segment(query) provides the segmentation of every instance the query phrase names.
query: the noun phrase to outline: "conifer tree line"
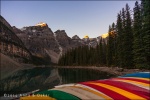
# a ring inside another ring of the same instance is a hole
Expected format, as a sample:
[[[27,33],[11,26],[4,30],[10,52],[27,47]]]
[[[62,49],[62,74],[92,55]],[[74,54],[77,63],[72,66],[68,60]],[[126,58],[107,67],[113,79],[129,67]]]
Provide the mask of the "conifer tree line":
[[[71,65],[78,66],[94,66],[109,66],[113,67],[113,66],[125,68],[143,68],[150,69],[150,5],[150,1],[148,0],[141,0],[140,3],[137,0],[133,9],[132,11],[127,3],[123,9],[117,14],[117,19],[116,23],[112,23],[112,25],[109,25],[108,33],[108,37],[105,39],[101,38],[99,43],[96,48],[93,48],[88,46],[84,46],[73,49],[70,50],[63,55],[59,60],[58,64],[60,65],[67,66],[65,65],[73,66]]]
[[[84,66],[99,65],[105,65],[106,61],[106,44],[105,42],[101,37],[99,45],[95,46],[97,47],[95,48],[88,46],[81,46],[77,48],[73,49],[70,50],[65,53],[59,60],[58,64],[60,65],[67,66],[67,65],[72,66]]]

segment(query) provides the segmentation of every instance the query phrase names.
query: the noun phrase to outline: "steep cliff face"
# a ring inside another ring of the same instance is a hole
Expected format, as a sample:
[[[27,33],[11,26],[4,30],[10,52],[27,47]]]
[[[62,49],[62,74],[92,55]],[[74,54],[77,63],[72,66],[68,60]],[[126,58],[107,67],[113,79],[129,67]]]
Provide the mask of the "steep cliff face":
[[[19,38],[23,41],[25,45],[30,51],[33,55],[41,57],[45,57],[49,56],[51,57],[51,61],[55,63],[56,63],[58,59],[58,55],[60,51],[54,37],[54,35],[52,31],[48,26],[46,23],[46,26],[35,26],[23,27],[21,30],[16,28],[17,27],[13,27],[14,30]]]
[[[57,37],[58,42],[62,48],[63,49],[63,53],[64,53],[68,50],[76,47],[84,45],[80,42],[80,39],[71,39],[67,34],[65,31],[66,30],[58,30],[54,33],[56,34],[56,39]]]
[[[75,39],[71,39],[64,30],[57,30],[57,31],[53,33],[51,29],[49,28],[47,24],[44,24],[44,26],[39,26],[41,25],[34,26],[24,27],[21,29],[19,29],[15,27],[13,27],[13,29],[16,33],[19,38],[24,42],[25,46],[29,49],[32,54],[41,57],[50,56],[53,63],[57,63],[60,56],[69,49],[77,47],[83,45],[80,40]]]
[[[38,26],[30,26],[28,27],[24,27],[24,29],[23,30],[19,32],[19,31],[17,32],[17,36],[19,36],[25,44],[28,49],[34,54],[43,54],[46,52],[44,52],[45,50],[43,49],[50,49],[58,53],[59,51],[58,46],[55,41],[53,33],[49,27],[47,26],[42,27]],[[14,28],[14,30],[18,30],[19,29]]]
[[[20,62],[24,62],[31,59],[31,54],[29,50],[24,46],[24,44],[18,37],[13,30],[9,23],[1,16],[0,17],[0,52],[11,57],[16,60]]]

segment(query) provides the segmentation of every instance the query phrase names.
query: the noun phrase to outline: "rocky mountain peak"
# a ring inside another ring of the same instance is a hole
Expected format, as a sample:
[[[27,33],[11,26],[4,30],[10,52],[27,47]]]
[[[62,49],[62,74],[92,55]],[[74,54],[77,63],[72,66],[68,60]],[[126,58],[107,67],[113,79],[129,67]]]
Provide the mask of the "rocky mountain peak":
[[[56,38],[61,46],[63,47],[67,47],[70,43],[71,42],[71,38],[69,37],[68,36],[65,31],[66,30],[56,30],[58,31],[54,32],[56,34]]]
[[[84,38],[89,39],[89,36],[87,35],[85,35]]]
[[[0,17],[0,22],[1,26],[0,31],[0,52],[8,56],[13,57],[14,57],[14,60],[21,62],[25,62],[24,58],[29,59],[27,60],[31,60],[30,57],[31,59],[31,54],[29,50],[26,48],[24,44],[19,37],[18,37],[13,29],[9,23],[1,16]]]
[[[3,25],[7,26],[11,31],[11,26],[0,14],[0,21]]]
[[[65,31],[66,30],[58,30],[54,32],[57,36],[63,36],[68,37]]]
[[[14,27],[14,31],[16,31],[17,36],[22,40],[27,48],[31,51],[32,55],[45,58],[46,57],[50,57],[52,62],[56,63],[58,58],[57,56],[59,55],[56,55],[60,52],[59,47],[56,42],[54,35],[54,34],[51,29],[50,29],[46,23],[39,23],[34,26],[30,26],[24,27],[20,29],[18,29]]]
[[[47,23],[41,22],[35,25],[36,26],[44,27],[48,26]]]
[[[74,40],[80,40],[80,39],[78,35],[75,35],[71,38]]]
[[[40,25],[41,24],[34,26],[30,26],[21,28],[21,32],[22,31],[28,34],[33,35],[38,35],[39,36],[44,35],[48,35],[53,34],[52,30],[49,28],[47,24],[42,24]],[[43,25],[43,26],[42,27],[42,25]],[[44,26],[45,25],[47,26]]]

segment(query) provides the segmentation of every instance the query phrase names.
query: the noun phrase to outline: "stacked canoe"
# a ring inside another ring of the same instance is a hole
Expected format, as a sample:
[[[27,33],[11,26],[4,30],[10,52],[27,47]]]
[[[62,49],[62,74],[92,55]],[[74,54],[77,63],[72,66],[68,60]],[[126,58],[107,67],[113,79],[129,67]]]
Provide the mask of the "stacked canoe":
[[[19,98],[21,99],[19,100],[150,100],[150,72],[141,72],[137,73],[129,74],[115,78],[100,80],[84,82],[82,82],[74,84],[67,84],[54,87],[56,88],[46,90],[44,91],[37,92],[29,96]]]

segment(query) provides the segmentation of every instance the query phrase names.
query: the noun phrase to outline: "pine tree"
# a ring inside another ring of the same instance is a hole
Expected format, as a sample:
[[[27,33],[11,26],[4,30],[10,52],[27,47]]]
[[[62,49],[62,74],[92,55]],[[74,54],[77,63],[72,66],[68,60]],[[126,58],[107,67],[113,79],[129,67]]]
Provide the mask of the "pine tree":
[[[125,32],[126,34],[125,30],[126,22],[125,23],[126,18],[125,13],[125,9],[123,7],[121,12],[122,26],[122,36],[121,34],[122,38],[121,36],[122,44],[121,42],[122,46],[122,54],[121,52],[122,60],[121,58],[122,62],[121,60],[122,64],[121,62],[121,67],[125,68],[123,67],[127,66],[125,64],[125,54],[126,56],[125,51]]]
[[[142,32],[143,42],[144,48],[144,52],[145,60],[147,61],[143,62],[143,64],[146,68],[150,68],[150,8],[149,4],[150,6],[150,1],[148,0],[142,0],[142,12],[143,16],[142,25],[143,25]]]
[[[111,26],[109,26],[108,36],[107,45],[107,59],[106,57],[107,61],[107,66],[111,66],[112,62],[112,39],[111,30]]]
[[[127,3],[126,5],[126,18],[125,23],[126,21],[125,29],[124,42],[125,52],[124,50],[125,54],[124,56],[125,60],[125,66],[128,68],[132,68],[133,66],[133,48],[132,50],[133,44],[133,38],[132,25],[131,27],[132,23],[130,13],[130,9]]]
[[[95,59],[96,61],[96,66],[99,66],[99,62],[100,56],[99,44],[98,44],[95,49],[96,49],[97,59]]]
[[[99,54],[100,58],[99,61],[100,63],[98,64],[103,65],[103,60],[104,58],[103,51],[102,38],[100,40],[99,47],[100,52],[99,50],[100,53]]]
[[[112,48],[111,46],[112,52],[112,65],[114,66],[115,65],[116,55],[116,49],[115,51],[116,47],[116,31],[115,33],[116,29],[115,31],[116,28],[115,23],[112,23],[111,35],[112,39]]]
[[[107,45],[107,65],[110,66],[114,66],[115,62],[115,25],[113,22],[112,26],[109,26],[108,38]]]
[[[89,52],[89,65],[93,65],[94,64],[94,60],[96,59],[94,59],[95,55],[95,51],[94,48],[90,47]]]
[[[75,51],[75,64],[76,66],[79,65],[78,61],[79,63],[78,59],[79,55],[78,52],[78,48],[76,48]]]
[[[76,62],[76,57],[75,59],[76,55],[75,56],[76,49],[72,49],[73,57],[73,64],[71,65],[75,66]]]
[[[131,68],[133,67],[133,50],[132,52],[133,48],[132,50],[133,44],[133,40],[132,25],[131,27],[132,23],[130,13],[130,9],[128,5],[129,4],[126,4],[126,8],[125,11],[123,7],[122,12],[122,29],[123,27],[122,32],[122,47],[123,45],[122,52],[122,67]]]
[[[106,64],[106,58],[107,46],[105,40],[106,39],[102,39],[103,43],[102,41],[103,45],[103,55],[104,53],[103,62],[105,66]]]
[[[144,51],[142,38],[141,33],[142,33],[141,26],[142,28],[142,23],[141,14],[140,7],[137,1],[136,1],[134,9],[134,19],[133,30],[134,34],[132,35],[134,35],[133,40],[134,40],[133,45],[134,61],[134,64],[136,68],[143,68],[143,63],[145,62],[144,55]]]
[[[123,51],[122,38],[123,38],[122,34],[123,28],[122,29],[122,24],[121,11],[120,12],[117,17],[117,21],[116,30],[116,65],[120,67],[124,66],[123,65]]]

